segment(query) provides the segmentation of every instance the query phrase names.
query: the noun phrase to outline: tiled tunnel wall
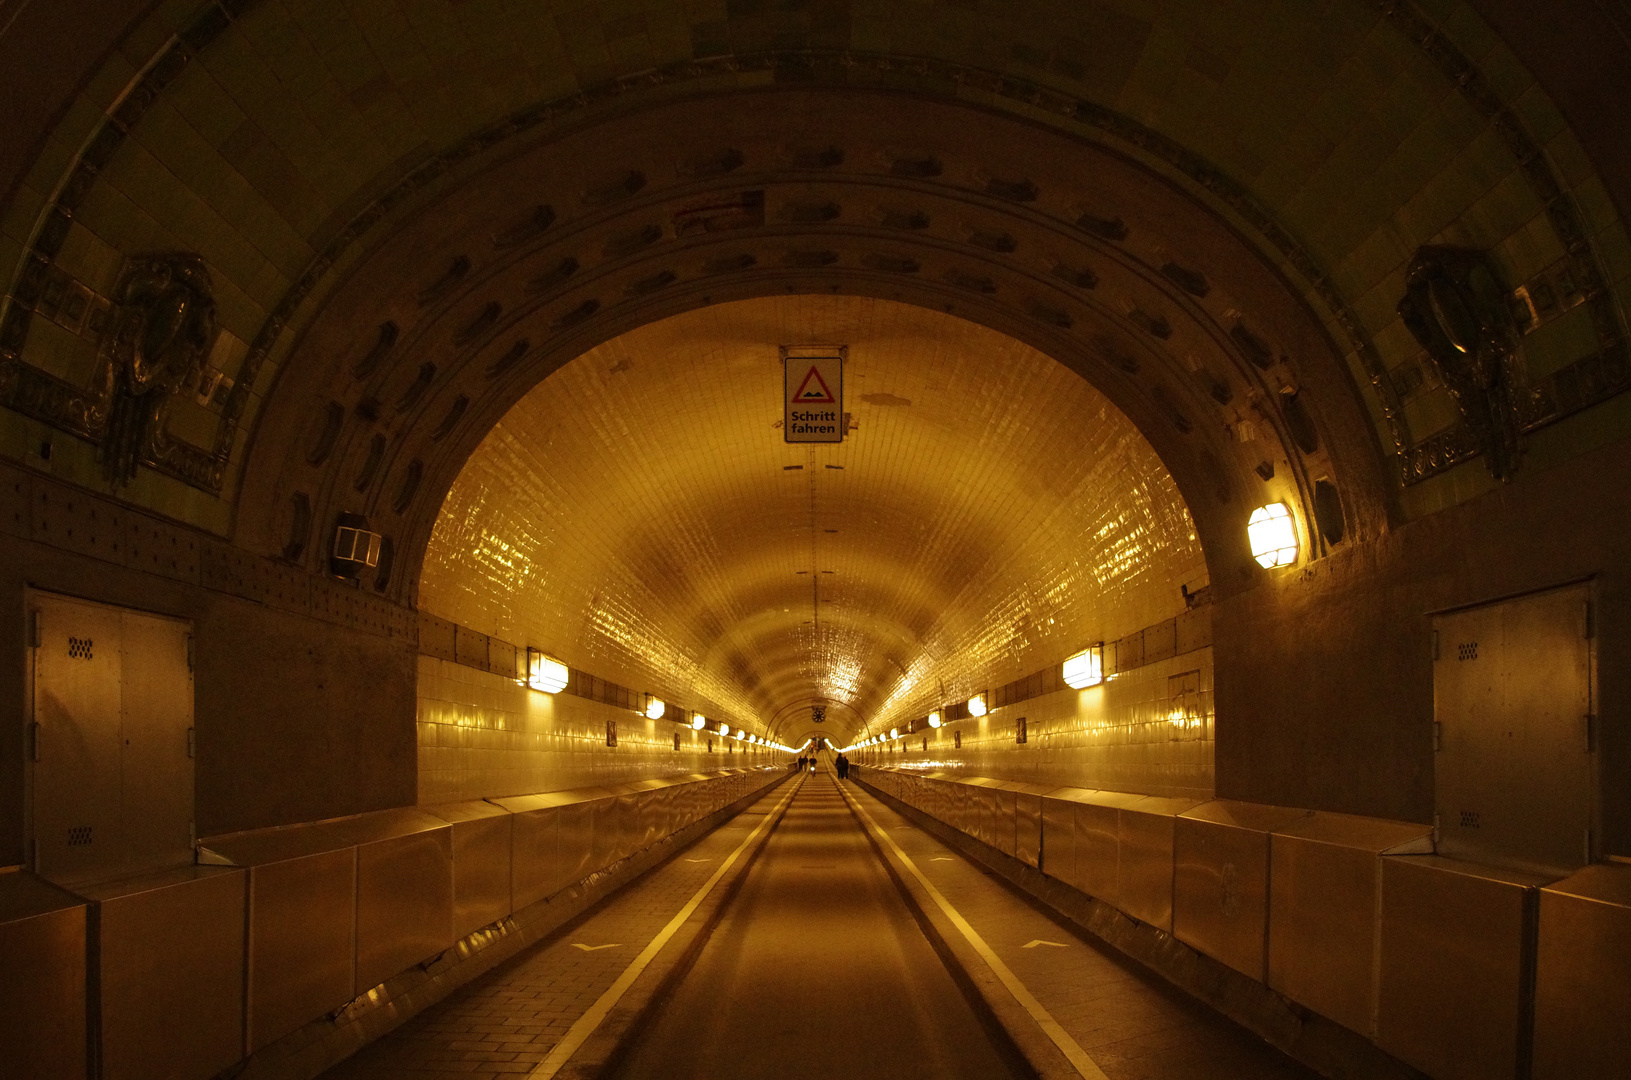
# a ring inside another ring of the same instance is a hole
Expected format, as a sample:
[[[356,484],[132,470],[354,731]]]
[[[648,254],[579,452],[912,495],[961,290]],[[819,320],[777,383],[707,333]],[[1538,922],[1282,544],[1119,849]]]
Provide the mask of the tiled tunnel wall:
[[[783,763],[789,756],[678,722],[673,715],[651,720],[634,711],[568,694],[547,695],[517,684],[517,680],[422,654],[418,659],[418,802],[428,804],[659,779],[729,767],[741,768]],[[615,727],[617,746],[608,746],[608,724]]]

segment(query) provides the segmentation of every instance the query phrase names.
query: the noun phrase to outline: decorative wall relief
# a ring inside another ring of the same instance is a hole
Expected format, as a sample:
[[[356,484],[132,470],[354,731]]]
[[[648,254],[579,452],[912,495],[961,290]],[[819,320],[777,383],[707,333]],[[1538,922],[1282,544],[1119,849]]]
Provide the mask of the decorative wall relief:
[[[1397,309],[1406,326],[1424,349],[1460,412],[1471,440],[1495,478],[1510,481],[1520,465],[1521,404],[1528,394],[1515,327],[1504,293],[1485,254],[1453,247],[1431,246],[1420,249],[1409,267],[1406,292]]]
[[[165,428],[172,395],[182,385],[196,383],[217,336],[213,287],[208,270],[199,257],[180,253],[135,257],[128,262],[115,294],[117,309],[103,342],[96,391],[106,418],[97,454],[109,479],[121,486],[134,478],[138,461],[160,460],[174,450]]]
[[[220,491],[227,454],[193,444],[171,431],[173,409],[191,410],[194,430],[202,416],[207,435],[218,436],[235,381],[210,364],[219,339],[210,274],[202,258],[184,252],[137,255],[127,259],[111,297],[98,297],[62,274],[65,293],[89,295],[89,316],[66,322],[50,313],[51,290],[41,290],[40,297],[13,297],[13,321],[24,328],[14,347],[0,351],[0,404],[94,444],[105,474],[116,487],[128,484],[142,464],[210,492]],[[78,367],[57,374],[34,365],[23,350],[29,317],[48,316],[80,339]],[[20,306],[21,300],[34,300],[31,310]]]

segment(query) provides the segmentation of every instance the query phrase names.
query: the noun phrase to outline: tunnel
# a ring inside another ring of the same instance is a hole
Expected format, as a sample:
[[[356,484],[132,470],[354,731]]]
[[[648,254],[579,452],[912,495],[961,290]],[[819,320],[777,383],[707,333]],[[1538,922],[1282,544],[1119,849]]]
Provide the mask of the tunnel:
[[[1631,290],[1631,12],[1610,0],[1253,0],[695,0],[65,0],[0,5],[0,587],[0,693],[0,1080],[317,1080],[832,1076],[1574,1080],[1624,1077],[1631,1057],[1631,374],[1625,305]]]

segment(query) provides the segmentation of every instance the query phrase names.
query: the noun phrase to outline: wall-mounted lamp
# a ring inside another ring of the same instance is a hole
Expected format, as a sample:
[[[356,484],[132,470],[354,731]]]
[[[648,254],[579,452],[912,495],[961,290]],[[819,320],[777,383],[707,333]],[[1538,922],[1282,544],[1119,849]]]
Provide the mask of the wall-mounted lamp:
[[[351,579],[361,574],[363,570],[376,567],[379,561],[383,536],[372,531],[367,518],[359,514],[342,513],[338,519],[333,541],[330,569],[336,576]]]
[[[989,712],[985,694],[981,693],[972,697],[968,701],[967,706],[970,716],[979,717],[986,715]]]
[[[560,693],[569,682],[569,670],[566,664],[528,646],[526,655],[527,659],[527,683],[532,689],[551,694]]]
[[[645,715],[651,719],[659,719],[664,715],[666,708],[665,703],[660,699],[651,696],[648,701],[645,711]]]
[[[707,722],[704,716],[696,714],[691,722],[691,727],[695,730],[703,730]]]
[[[1062,676],[1064,682],[1073,689],[1081,689],[1096,685],[1103,681],[1103,644],[1097,644],[1063,661]]]
[[[744,729],[738,729],[736,733],[735,738],[740,741],[746,737],[746,733]]]
[[[927,718],[928,724],[931,728],[939,728],[942,724],[942,714],[938,709],[930,713]]]
[[[721,735],[728,735],[730,731],[728,723],[720,722],[717,728],[717,732]]]
[[[1266,569],[1290,565],[1297,560],[1299,547],[1294,519],[1285,503],[1275,502],[1253,510],[1248,523],[1248,537],[1253,557]]]
[[[889,737],[893,739],[899,738],[899,728],[891,728],[889,733]]]

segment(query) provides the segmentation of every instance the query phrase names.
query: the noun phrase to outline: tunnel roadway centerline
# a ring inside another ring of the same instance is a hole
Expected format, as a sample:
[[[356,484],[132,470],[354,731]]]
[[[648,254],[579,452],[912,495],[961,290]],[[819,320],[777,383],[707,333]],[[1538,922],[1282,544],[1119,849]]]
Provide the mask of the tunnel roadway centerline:
[[[929,897],[958,930],[1009,992],[1066,1058],[1084,1080],[1109,1080],[1099,1066],[1039,1001],[970,923],[929,879],[889,833],[840,785],[840,791],[852,811],[868,830],[882,842],[921,886]]]
[[[803,786],[802,779],[796,784],[721,863],[711,876],[646,946],[617,979],[572,1026],[539,1066],[527,1074],[529,1080],[551,1080],[601,1024],[651,962],[763,832],[778,820]]]

